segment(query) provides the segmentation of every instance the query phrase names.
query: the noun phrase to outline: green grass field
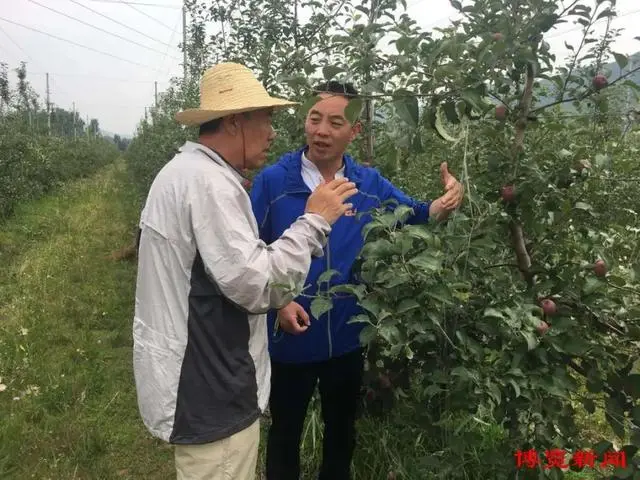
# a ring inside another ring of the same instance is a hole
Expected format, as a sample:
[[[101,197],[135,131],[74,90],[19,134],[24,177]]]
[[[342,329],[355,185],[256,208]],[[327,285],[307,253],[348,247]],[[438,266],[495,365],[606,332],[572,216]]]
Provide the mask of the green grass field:
[[[53,195],[22,206],[0,232],[0,382],[0,413],[0,479],[175,479],[171,447],[149,437],[139,418],[131,365],[131,324],[134,296],[135,266],[132,262],[111,260],[110,253],[132,242],[138,207],[124,176],[124,164],[120,161],[91,178],[73,183]],[[360,438],[354,466],[356,480],[386,479],[388,470],[403,472],[404,466],[426,450],[429,442],[417,432],[400,424],[365,419],[360,422]],[[304,436],[302,459],[305,479],[314,479],[321,449],[319,442],[321,421],[316,410],[312,410]]]

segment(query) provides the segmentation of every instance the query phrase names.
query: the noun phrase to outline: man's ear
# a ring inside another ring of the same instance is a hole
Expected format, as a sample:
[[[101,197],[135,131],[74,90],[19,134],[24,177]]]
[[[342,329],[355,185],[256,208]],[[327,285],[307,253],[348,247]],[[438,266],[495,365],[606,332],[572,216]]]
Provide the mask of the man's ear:
[[[238,131],[239,127],[239,120],[237,115],[231,115],[224,118],[223,121],[223,128],[231,135],[236,135]]]
[[[351,134],[351,141],[352,141],[361,133],[362,129],[362,124],[360,120],[357,120],[352,127]]]

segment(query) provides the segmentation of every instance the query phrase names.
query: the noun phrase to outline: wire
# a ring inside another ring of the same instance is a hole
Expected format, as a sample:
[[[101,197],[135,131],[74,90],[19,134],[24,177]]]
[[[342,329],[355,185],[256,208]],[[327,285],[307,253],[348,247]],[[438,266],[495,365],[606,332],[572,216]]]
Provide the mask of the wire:
[[[142,11],[136,7],[130,2],[126,2],[122,0],[120,0],[120,3],[122,3],[128,6],[132,9],[152,20],[170,30],[172,30],[172,27],[168,26],[164,23]]]
[[[153,7],[157,7],[173,9],[181,9],[181,6],[173,5],[162,4],[130,1],[124,2],[126,1],[114,0],[91,0],[95,2],[108,3],[122,3],[128,5],[136,5]]]
[[[0,25],[0,31],[27,57],[27,59],[31,60],[32,63],[36,64],[35,60],[16,42],[13,39]]]
[[[153,84],[156,82],[153,80],[137,80],[129,78],[125,78],[107,77],[99,75],[86,74],[74,73],[64,73],[48,72],[50,75],[54,75],[60,77],[73,77],[90,78],[97,79],[114,82],[135,83]],[[47,72],[36,71],[31,71],[29,75],[46,75]],[[168,83],[168,80],[157,80],[158,84]]]
[[[572,28],[564,31],[554,33],[545,37],[549,39],[554,38],[564,36],[564,35],[585,28],[581,25]],[[640,13],[640,9],[635,10],[623,13],[614,17],[614,20],[639,13]],[[592,28],[596,25],[591,25]]]
[[[134,40],[128,39],[117,34],[111,32],[100,27],[98,27],[89,23],[67,14],[59,11],[47,6],[40,3],[35,0],[27,0],[41,7],[63,16],[95,29],[120,39],[136,45],[151,51],[165,55],[167,54],[160,51],[137,42]],[[173,56],[169,55],[169,57],[179,60],[178,58]]]
[[[0,20],[31,30],[59,40],[65,42],[75,45],[92,51],[98,53],[135,65],[150,69],[154,71],[159,72],[159,70],[155,68],[133,61],[119,57],[109,53],[100,51],[91,47],[74,42],[34,28],[13,21],[2,17],[0,17]]]
[[[109,20],[128,29],[133,31],[150,39],[154,41],[162,44],[169,47],[173,46],[161,40],[159,40],[121,22],[99,12],[81,3],[76,0],[68,0],[73,3],[78,5],[88,10]]]

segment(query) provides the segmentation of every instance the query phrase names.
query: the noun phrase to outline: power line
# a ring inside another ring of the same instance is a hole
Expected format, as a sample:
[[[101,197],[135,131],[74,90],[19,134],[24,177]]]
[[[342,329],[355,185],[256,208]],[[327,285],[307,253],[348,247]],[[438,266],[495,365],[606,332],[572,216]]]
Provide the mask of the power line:
[[[79,47],[87,49],[91,51],[117,59],[122,61],[153,70],[159,72],[159,70],[155,68],[137,62],[122,58],[112,54],[95,49],[91,47],[74,42],[34,28],[13,21],[2,17],[0,17],[0,20],[40,33],[58,40],[72,44]]]
[[[97,26],[93,25],[89,23],[67,14],[59,11],[47,6],[40,3],[35,0],[27,0],[41,7],[63,16],[95,29],[120,39],[136,45],[151,51],[165,55],[167,55],[160,51],[142,44],[130,39],[126,38]],[[179,59],[170,55],[168,56],[177,60]]]
[[[19,49],[31,62],[35,64],[36,63],[33,59],[18,43],[14,41],[12,37],[0,26],[0,32],[1,32]]]
[[[159,24],[172,31],[172,27],[168,26],[164,23],[142,11],[136,7],[130,2],[126,2],[122,0],[119,2],[126,5],[130,8],[145,16],[150,19]]]
[[[167,43],[161,40],[159,40],[121,22],[101,13],[81,3],[76,0],[68,0],[88,10],[109,20],[128,29],[133,31],[150,39],[154,41],[162,44],[168,47],[174,47],[169,43]],[[116,3],[115,1],[108,3]]]
[[[109,0],[91,0],[95,2],[108,3],[122,3],[128,5],[136,5],[152,7],[156,7],[174,9],[181,9],[181,6],[173,5],[162,4],[131,1]]]
[[[546,38],[554,38],[564,36],[564,35],[585,28],[581,25],[572,28],[561,32],[557,32],[546,36]],[[635,10],[623,13],[614,17],[614,20],[618,18],[623,18],[627,16],[636,14],[640,13],[640,9]],[[592,28],[596,25],[591,25]]]
[[[124,78],[108,77],[100,75],[85,74],[73,73],[65,73],[47,72],[53,75],[60,77],[71,77],[90,78],[97,79],[114,82],[133,83],[139,83],[152,84],[156,81],[152,80],[137,80],[129,78]],[[34,71],[28,73],[32,75],[46,75],[46,72]],[[158,83],[169,83],[169,80],[159,80]]]

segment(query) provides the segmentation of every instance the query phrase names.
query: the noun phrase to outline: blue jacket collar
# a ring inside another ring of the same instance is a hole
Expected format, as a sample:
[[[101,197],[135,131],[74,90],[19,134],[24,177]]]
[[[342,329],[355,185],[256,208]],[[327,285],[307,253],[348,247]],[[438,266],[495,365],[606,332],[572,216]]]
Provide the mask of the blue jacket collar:
[[[285,167],[286,171],[285,188],[285,193],[309,193],[310,191],[304,182],[301,171],[302,167],[302,153],[306,151],[308,147],[306,144],[305,146],[295,151],[287,153],[280,159],[278,163]],[[362,180],[362,167],[349,155],[345,153],[343,156],[343,160],[345,167],[344,174],[346,178],[353,182],[359,187]]]

